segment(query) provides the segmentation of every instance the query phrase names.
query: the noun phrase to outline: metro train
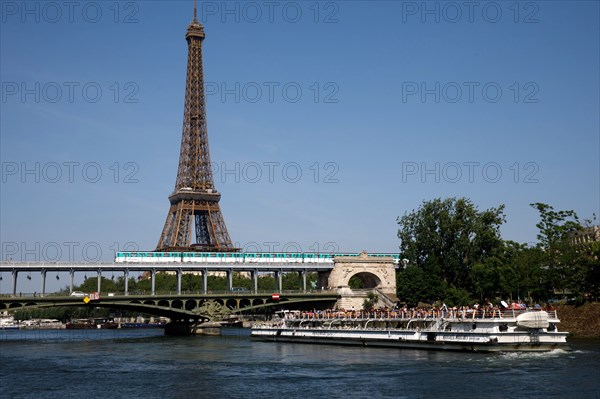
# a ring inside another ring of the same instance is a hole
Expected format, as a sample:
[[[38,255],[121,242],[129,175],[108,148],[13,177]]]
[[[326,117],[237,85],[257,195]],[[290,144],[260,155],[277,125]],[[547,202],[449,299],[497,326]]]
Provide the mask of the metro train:
[[[360,253],[257,253],[215,252],[138,252],[117,252],[115,259],[115,263],[333,263],[333,257],[358,257]],[[392,257],[395,264],[399,264],[400,258],[398,254],[386,253],[375,253],[368,256],[383,257]]]

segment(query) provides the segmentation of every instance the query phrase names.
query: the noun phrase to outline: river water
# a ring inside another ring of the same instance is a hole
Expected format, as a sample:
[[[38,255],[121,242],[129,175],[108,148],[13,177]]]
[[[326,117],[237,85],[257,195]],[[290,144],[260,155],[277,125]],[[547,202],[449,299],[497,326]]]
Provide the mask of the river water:
[[[571,340],[572,352],[559,350],[540,354],[486,354],[445,352],[261,342],[250,340],[247,330],[227,329],[222,337],[166,337],[160,329],[143,330],[86,330],[0,331],[0,397],[9,399],[24,398],[256,398],[508,398],[600,398],[600,340]]]

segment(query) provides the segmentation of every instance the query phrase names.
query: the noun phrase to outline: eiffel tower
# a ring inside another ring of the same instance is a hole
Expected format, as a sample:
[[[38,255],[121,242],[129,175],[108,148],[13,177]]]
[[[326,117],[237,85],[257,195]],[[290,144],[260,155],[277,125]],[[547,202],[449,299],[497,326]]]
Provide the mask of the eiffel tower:
[[[188,55],[183,129],[178,170],[174,191],[169,197],[170,207],[156,251],[162,252],[173,251],[190,251],[227,252],[236,251],[231,241],[219,206],[220,194],[215,190],[209,152],[202,56],[202,44],[205,38],[204,27],[197,21],[197,4],[194,0],[194,17],[186,32],[186,40],[188,44]]]

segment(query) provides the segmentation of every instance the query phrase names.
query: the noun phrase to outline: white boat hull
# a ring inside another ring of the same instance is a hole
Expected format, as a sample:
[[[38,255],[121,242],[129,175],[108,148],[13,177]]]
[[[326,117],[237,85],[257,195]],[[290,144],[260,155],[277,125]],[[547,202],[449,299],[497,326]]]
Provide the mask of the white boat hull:
[[[567,333],[558,332],[538,334],[534,332],[507,332],[494,334],[463,332],[419,331],[403,330],[339,329],[299,328],[262,328],[258,327],[252,329],[251,336],[256,339],[267,341],[368,346],[379,347],[411,348],[441,350],[475,351],[484,352],[513,351],[547,351],[555,349],[569,349],[566,340]]]

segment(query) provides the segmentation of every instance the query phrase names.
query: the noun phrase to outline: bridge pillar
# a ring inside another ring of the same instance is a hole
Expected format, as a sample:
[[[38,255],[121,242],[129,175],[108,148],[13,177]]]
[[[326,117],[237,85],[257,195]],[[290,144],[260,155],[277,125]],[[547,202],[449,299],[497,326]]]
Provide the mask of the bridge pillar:
[[[277,284],[277,291],[281,293],[282,291],[282,277],[283,271],[281,270],[275,272],[276,276]]]
[[[17,277],[18,271],[17,271],[13,269],[12,274],[12,280],[13,296],[16,296],[17,284]]]
[[[155,289],[156,275],[156,271],[157,270],[153,269],[151,271],[151,295],[153,296],[156,294]]]
[[[253,281],[254,291],[255,294],[258,293],[258,270],[256,269],[251,272],[252,277],[251,275]]]
[[[208,290],[207,289],[207,283],[208,271],[207,269],[203,269],[202,274],[203,281],[202,284],[203,290],[203,294],[206,295]]]
[[[323,272],[319,271],[318,273],[317,284],[317,290],[321,290],[325,289],[329,287],[329,283],[328,283],[330,272]]]
[[[177,275],[177,294],[180,295],[181,295],[182,276],[182,271],[183,270],[179,269],[176,271]]]
[[[98,269],[97,274],[97,292],[100,293],[101,291],[101,269]]]
[[[126,297],[128,294],[128,287],[129,271],[130,270],[126,269],[124,271],[124,280],[125,288],[124,286],[125,292]]]
[[[70,293],[72,293],[74,289],[74,269],[70,269]]]
[[[307,289],[307,271],[305,270],[299,272],[300,276],[302,280],[302,292],[306,293]]]
[[[232,279],[233,277],[233,273],[232,269],[229,269],[226,271],[227,275],[227,289],[230,293],[232,291],[233,285]]]
[[[41,297],[44,297],[45,293],[46,277],[47,271],[43,269],[41,271],[41,288],[40,286]]]

